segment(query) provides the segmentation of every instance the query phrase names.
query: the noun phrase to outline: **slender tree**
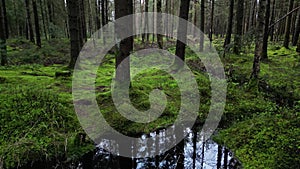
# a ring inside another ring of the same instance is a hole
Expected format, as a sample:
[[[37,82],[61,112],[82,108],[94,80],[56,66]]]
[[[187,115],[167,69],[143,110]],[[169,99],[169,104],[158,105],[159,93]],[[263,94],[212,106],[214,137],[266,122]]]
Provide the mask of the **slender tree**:
[[[286,48],[289,48],[290,37],[291,25],[292,19],[292,15],[289,15],[286,21],[285,32],[284,44],[282,45]],[[293,10],[294,0],[289,0],[289,11],[292,11]]]
[[[276,0],[273,0],[272,9],[271,18],[270,19],[270,23],[271,25],[274,24],[275,20],[275,12]],[[269,30],[270,37],[270,41],[274,41],[274,29],[275,31],[274,27],[270,27],[272,28]]]
[[[217,169],[221,169],[222,153],[223,155],[222,149],[223,149],[221,145],[218,145],[217,161]]]
[[[48,36],[47,38],[47,32],[45,20],[45,14],[44,13],[42,0],[39,0],[40,8],[42,19],[43,28],[44,32],[45,39],[47,40]]]
[[[186,44],[185,44],[187,33],[187,23],[188,19],[189,9],[190,0],[181,0],[180,7],[180,13],[179,17],[185,20],[186,21],[181,20],[179,21],[177,38],[176,49],[176,56],[178,56],[183,62],[185,59],[185,52]],[[182,66],[181,64],[180,66]]]
[[[34,41],[34,35],[32,26],[31,19],[30,7],[29,0],[25,0],[25,4],[27,17],[27,29],[28,27],[30,41],[34,43],[35,39]]]
[[[5,30],[6,34],[6,39],[10,38],[9,37],[9,31],[8,26],[9,22],[8,24],[7,14],[6,5],[6,0],[2,0],[3,11],[4,23]]]
[[[3,66],[7,64],[7,54],[6,39],[6,35],[4,21],[5,20],[4,17],[4,9],[5,5],[4,7],[3,2],[2,0],[0,3],[0,51],[1,61],[1,65]]]
[[[264,24],[265,22],[264,30],[263,45],[262,59],[265,60],[269,59],[268,58],[267,49],[268,51],[268,46],[269,30],[270,16],[270,12],[271,2],[272,1],[268,0],[265,2],[267,3],[266,6],[265,20]]]
[[[79,30],[80,25],[79,18],[80,18],[79,5],[79,1],[77,0],[67,0],[68,11],[69,19],[69,27],[71,46],[71,59],[69,64],[69,68],[74,68],[75,64],[80,52],[80,38],[79,33],[80,35],[80,28]]]
[[[214,6],[215,1],[213,0],[211,0],[211,12],[210,16],[211,14],[210,19],[210,25],[209,38],[211,43],[213,39],[212,40],[213,36],[213,31],[214,17],[214,12],[215,4]]]
[[[38,47],[41,47],[41,40],[40,29],[39,20],[37,7],[36,0],[32,0],[33,11],[34,15],[35,26],[36,38],[36,43]]]
[[[149,0],[145,0],[145,7],[144,22],[144,32],[147,32],[149,29],[148,12],[149,12]],[[149,34],[145,33],[142,35],[142,40],[143,44],[145,41],[145,37],[146,39],[146,41],[149,42]]]
[[[201,5],[200,9],[201,8],[200,10],[201,14],[200,29],[202,33],[201,32],[200,39],[200,51],[203,51],[204,47],[204,35],[205,19],[205,0],[201,0]]]
[[[252,73],[251,78],[256,79],[258,79],[260,71],[260,62],[263,52],[263,46],[264,28],[265,17],[266,5],[266,0],[260,0],[259,3],[259,7],[257,19],[256,38],[255,50],[254,55],[254,59]]]
[[[224,48],[225,47],[230,44],[231,40],[232,30],[233,20],[234,4],[234,0],[230,0],[229,13],[228,20],[227,29],[226,36],[224,44]]]
[[[240,54],[241,45],[242,41],[243,26],[244,10],[244,0],[239,0],[237,1],[236,12],[236,32],[234,38],[234,43],[233,52],[236,54]]]
[[[163,27],[162,22],[162,18],[158,17],[157,18],[157,22],[156,26],[157,28],[157,32],[163,32],[162,31],[162,25]],[[157,39],[158,45],[160,49],[163,49],[163,36],[159,33],[157,35]],[[162,0],[157,0],[157,12],[160,13],[162,12]]]
[[[298,11],[297,21],[296,22],[295,31],[293,36],[292,45],[295,46],[297,45],[299,37],[300,31],[300,11]]]

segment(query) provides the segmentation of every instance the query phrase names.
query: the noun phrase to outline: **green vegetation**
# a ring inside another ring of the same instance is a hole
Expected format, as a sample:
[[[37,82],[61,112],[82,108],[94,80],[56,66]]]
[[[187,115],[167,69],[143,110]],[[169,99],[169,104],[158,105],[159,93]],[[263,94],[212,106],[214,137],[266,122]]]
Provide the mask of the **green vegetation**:
[[[45,160],[50,161],[57,158],[66,163],[79,159],[83,154],[93,149],[93,143],[88,139],[81,142],[77,137],[83,132],[78,121],[72,105],[71,84],[71,77],[57,76],[57,72],[67,72],[68,55],[67,44],[65,40],[43,43],[44,47],[40,49],[33,47],[26,40],[10,40],[8,44],[8,59],[14,66],[0,67],[0,112],[1,116],[0,161],[3,161],[6,168],[25,164],[32,161]],[[228,80],[228,91],[226,107],[219,129],[219,134],[214,137],[217,142],[230,148],[241,161],[245,168],[296,168],[300,161],[297,155],[300,153],[300,133],[299,129],[300,113],[300,58],[293,48],[289,50],[272,45],[269,50],[269,60],[261,65],[261,77],[258,83],[249,80],[253,56],[245,53],[240,56],[229,54],[223,59]],[[107,121],[116,129],[123,133],[130,135],[137,135],[170,125],[174,122],[180,105],[180,95],[176,81],[165,72],[152,69],[143,72],[134,77],[130,91],[130,97],[133,104],[138,110],[147,110],[149,106],[149,92],[155,89],[163,89],[167,96],[168,104],[162,116],[157,120],[146,125],[142,124],[132,123],[117,113],[111,98],[110,86],[114,69],[114,56],[108,55],[98,71],[96,82],[97,101]],[[192,52],[187,48],[186,62],[192,68],[199,86],[199,91],[201,95],[201,104],[199,110],[200,123],[204,122],[210,105],[210,82],[207,74],[202,71],[201,65]],[[222,40],[216,40],[214,45],[218,48],[222,44]],[[175,47],[170,47],[169,51],[174,53]]]

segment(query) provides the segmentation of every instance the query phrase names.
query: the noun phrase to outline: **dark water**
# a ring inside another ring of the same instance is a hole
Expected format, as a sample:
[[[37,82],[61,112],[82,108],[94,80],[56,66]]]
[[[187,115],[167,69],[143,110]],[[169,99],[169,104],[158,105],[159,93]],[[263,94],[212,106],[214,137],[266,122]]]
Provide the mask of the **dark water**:
[[[147,158],[128,158],[120,157],[111,154],[107,151],[105,149],[118,149],[118,145],[112,140],[102,140],[98,147],[96,153],[91,156],[89,160],[81,162],[77,168],[110,169],[146,169],[150,168],[175,169],[185,168],[190,169],[220,169],[229,168],[227,169],[241,168],[241,166],[237,159],[234,158],[232,153],[225,147],[219,145],[210,140],[203,142],[198,132],[194,132],[188,129],[186,131],[187,137],[180,143],[169,151],[162,153],[158,156]],[[145,155],[145,152],[158,151],[162,147],[166,146],[172,138],[170,136],[166,136],[165,129],[160,131],[149,134],[151,135],[144,135],[140,138],[139,147],[137,154]],[[153,138],[153,145],[149,147],[149,144],[144,141],[146,137]],[[156,135],[158,135],[158,140],[154,140]],[[99,147],[104,147],[104,149]]]

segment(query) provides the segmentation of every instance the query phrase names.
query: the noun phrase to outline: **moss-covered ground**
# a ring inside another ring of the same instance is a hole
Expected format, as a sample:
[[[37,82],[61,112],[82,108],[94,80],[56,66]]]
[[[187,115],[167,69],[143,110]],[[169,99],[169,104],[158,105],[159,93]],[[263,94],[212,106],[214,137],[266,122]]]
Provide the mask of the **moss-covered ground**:
[[[66,39],[45,41],[43,47],[39,49],[24,40],[14,40],[8,40],[8,48],[9,66],[0,67],[0,127],[0,164],[4,163],[5,169],[39,160],[46,161],[57,160],[64,163],[79,159],[85,153],[93,149],[93,143],[88,139],[82,141],[78,138],[83,132],[77,119],[72,103],[72,76],[56,76],[57,72],[69,71],[67,67],[69,55],[69,45]],[[269,46],[269,60],[262,62],[259,82],[250,80],[253,56],[251,48],[247,50],[239,56],[228,53],[222,60],[225,68],[228,84],[228,90],[226,108],[214,140],[230,148],[240,160],[245,168],[297,168],[300,161],[300,131],[299,127],[300,119],[300,55],[295,52],[295,48],[288,49],[282,48],[278,43]],[[121,132],[130,135],[136,135],[149,132],[159,128],[171,125],[176,117],[180,103],[180,94],[176,81],[165,72],[152,69],[143,72],[134,77],[130,91],[130,97],[133,104],[138,110],[145,110],[150,109],[149,92],[155,89],[163,89],[167,96],[168,104],[163,114],[159,119],[147,124],[132,123],[117,113],[112,101],[110,87],[114,69],[114,55],[108,55],[98,71],[95,84],[98,104],[110,125]],[[204,121],[210,107],[210,82],[206,73],[199,68],[201,64],[191,51],[186,50],[186,62],[192,69],[198,83],[201,96],[201,104],[199,110],[200,123]],[[214,44],[221,54],[222,39],[217,39]],[[176,48],[170,45],[169,52],[174,53]]]

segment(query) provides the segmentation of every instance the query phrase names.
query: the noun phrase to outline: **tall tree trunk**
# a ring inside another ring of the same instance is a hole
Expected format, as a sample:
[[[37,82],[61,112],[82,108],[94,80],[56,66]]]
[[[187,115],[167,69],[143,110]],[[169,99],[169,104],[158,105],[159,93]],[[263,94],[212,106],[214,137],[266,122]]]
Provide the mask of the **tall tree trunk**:
[[[190,0],[181,0],[180,9],[180,13],[179,17],[185,20],[185,21],[180,20],[178,26],[178,30],[176,48],[176,56],[178,56],[183,62],[185,59],[185,51],[186,45],[187,27],[187,23],[188,19],[189,9]],[[184,66],[182,65],[177,65],[180,66]]]
[[[101,28],[100,13],[100,7],[99,3],[100,5],[100,0],[95,0],[95,9],[96,13],[95,11],[96,17],[95,16],[96,24],[96,30],[99,30]]]
[[[41,48],[41,41],[40,28],[38,14],[36,0],[32,0],[33,11],[34,15],[35,26],[36,38],[36,42],[37,46]]]
[[[34,36],[31,20],[30,7],[29,0],[25,0],[26,9],[27,17],[27,22],[28,26],[29,34],[30,41],[34,43]]]
[[[204,35],[205,19],[205,0],[201,0],[201,8],[200,10],[201,14],[200,29],[202,33],[200,35],[200,51],[203,51],[204,49]]]
[[[268,58],[267,49],[268,51],[268,46],[269,30],[270,14],[271,0],[267,0],[266,3],[267,3],[266,6],[265,20],[264,24],[265,22],[264,30],[263,45],[262,59],[265,60],[269,59]]]
[[[286,22],[285,31],[285,37],[283,46],[286,48],[289,48],[290,36],[291,27],[292,15],[289,15]],[[292,11],[293,10],[294,0],[290,0],[289,3],[289,11]]]
[[[230,0],[229,14],[228,19],[227,31],[225,40],[224,44],[224,48],[225,47],[231,43],[232,28],[233,22],[233,18],[234,4],[234,0]]]
[[[214,17],[214,2],[215,4],[214,0],[211,0],[211,12],[210,21],[210,25],[209,38],[211,43],[212,43],[213,37],[213,31]]]
[[[157,32],[163,32],[162,31],[162,25],[163,27],[162,22],[162,18],[158,17],[157,18],[157,26],[156,24]],[[163,49],[163,36],[159,33],[157,35],[157,39],[158,45],[160,49]],[[157,11],[158,13],[162,13],[162,3],[161,1],[163,0],[157,0]]]
[[[204,167],[204,162],[205,148],[205,140],[204,142],[205,139],[203,135],[202,145],[201,154],[201,169],[205,168]]]
[[[274,24],[275,20],[275,12],[276,0],[273,0],[272,8],[272,12],[270,20],[270,23],[271,25]],[[275,26],[271,27],[270,32],[269,30],[270,37],[270,41],[274,41],[274,29],[275,31],[274,27]]]
[[[149,28],[149,23],[147,22],[149,22],[148,18],[149,6],[149,0],[145,0],[145,7],[144,22],[144,32],[148,32]],[[147,33],[143,33],[142,37],[142,41],[144,44],[145,40],[145,38],[148,43],[149,41],[149,34]]]
[[[69,17],[69,23],[71,47],[71,59],[69,64],[69,68],[74,68],[76,61],[80,52],[80,38],[79,33],[80,35],[80,31],[79,26],[80,28],[79,22],[80,18],[79,13],[80,15],[79,8],[79,1],[77,0],[67,0],[68,11]]]
[[[256,42],[255,49],[253,66],[251,78],[256,79],[258,79],[260,71],[260,62],[263,52],[263,45],[264,29],[264,25],[265,19],[264,19],[266,8],[266,0],[260,0],[259,3],[259,7],[257,19],[256,38]]]
[[[6,4],[6,0],[2,0],[3,11],[4,23],[5,30],[6,34],[6,39],[10,38],[9,37],[9,34],[8,23],[9,25],[7,17]]]
[[[4,13],[4,8],[7,6],[4,6],[3,2],[4,1],[0,2],[0,52],[1,62],[1,66],[3,66],[7,64],[7,52],[6,39],[6,35],[4,21],[5,20]]]
[[[45,22],[45,18],[43,9],[43,5],[42,0],[39,0],[40,8],[42,19],[43,28],[44,32],[45,39],[47,40],[48,36],[47,38],[47,31]]]
[[[234,43],[233,52],[238,55],[240,54],[241,45],[242,41],[243,25],[244,9],[244,0],[238,0],[237,4],[236,13],[236,31],[234,39]]]
[[[293,40],[292,45],[295,46],[297,45],[299,37],[300,31],[300,11],[298,11],[297,21],[296,24],[295,28],[295,32],[293,36]]]
[[[129,80],[130,78],[130,62],[128,58],[125,63],[125,58],[129,57],[130,53],[133,49],[133,37],[129,37],[120,41],[119,47],[119,51],[116,57],[116,67],[117,69],[124,60],[123,67],[122,67],[116,70],[116,80],[119,82],[125,82]],[[133,5],[132,0],[115,0],[115,19],[121,18],[121,17],[129,15],[133,13]],[[127,30],[125,31],[129,31],[129,34],[132,34],[133,28],[133,18],[130,18],[132,19],[128,21],[128,25],[125,27],[122,25]],[[122,33],[121,29],[117,31],[117,35]]]
[[[87,31],[86,27],[87,28],[86,24],[85,9],[85,5],[84,0],[80,0],[80,16],[81,26],[82,36],[83,42],[86,42],[87,40]]]

